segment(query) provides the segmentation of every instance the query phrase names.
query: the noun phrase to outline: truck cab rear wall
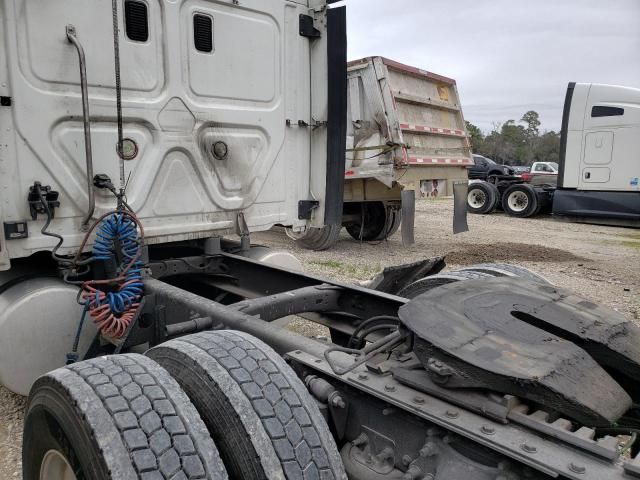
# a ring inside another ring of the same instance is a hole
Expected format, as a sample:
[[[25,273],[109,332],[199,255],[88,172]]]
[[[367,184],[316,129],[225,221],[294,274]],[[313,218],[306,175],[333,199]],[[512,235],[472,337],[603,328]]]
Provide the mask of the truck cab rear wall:
[[[311,18],[307,3],[282,0],[248,0],[239,5],[232,3],[200,2],[196,13],[205,20],[194,23],[195,6],[185,0],[173,2],[141,2],[140,33],[123,27],[119,35],[124,136],[130,139],[132,156],[124,164],[128,203],[144,221],[149,243],[163,243],[233,233],[238,213],[242,212],[251,231],[262,231],[280,223],[297,231],[335,221],[341,209],[344,153],[346,110],[344,81],[346,40],[344,7],[326,10],[324,1],[314,0]],[[39,233],[44,216],[32,221],[25,195],[35,179],[59,193],[59,205],[52,226],[66,237],[61,254],[76,250],[84,236],[78,229],[90,203],[87,182],[77,51],[66,39],[66,26],[72,24],[86,54],[94,173],[107,175],[117,187],[120,183],[120,162],[116,152],[117,132],[113,53],[109,45],[113,44],[111,1],[37,5],[27,0],[1,0],[3,11],[0,47],[0,76],[5,84],[0,94],[13,100],[0,106],[0,143],[6,146],[5,170],[0,177],[1,221],[27,221],[28,237],[3,241],[0,269],[8,268],[7,258],[25,257],[56,244]],[[96,218],[115,207],[115,199],[106,191],[96,191]],[[318,201],[310,216],[300,215],[299,201]],[[131,9],[119,9],[119,24],[128,26]],[[309,18],[312,35],[300,30],[301,20]]]

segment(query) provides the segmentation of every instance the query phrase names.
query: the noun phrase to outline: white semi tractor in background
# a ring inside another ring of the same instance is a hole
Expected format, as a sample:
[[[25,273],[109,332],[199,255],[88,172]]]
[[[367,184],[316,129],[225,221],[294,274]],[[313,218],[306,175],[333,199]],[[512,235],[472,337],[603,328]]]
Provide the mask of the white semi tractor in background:
[[[445,266],[440,258],[388,269],[367,288],[319,279],[283,265],[296,265],[290,254],[252,246],[249,234],[282,224],[296,232],[342,223],[347,145],[346,9],[324,0],[92,0],[0,0],[0,315],[0,383],[17,394],[28,394],[22,446],[23,480],[310,479],[626,480],[640,476],[635,440],[640,419],[640,329],[632,321],[558,288],[522,268],[500,264],[470,267],[438,283],[425,281]],[[329,329],[331,339],[310,339],[272,323],[289,315],[300,315]]]
[[[541,211],[547,211],[560,218],[587,222],[625,226],[640,227],[640,133],[640,88],[581,83],[571,83],[567,90],[562,123],[559,168],[555,175],[537,175],[532,171],[530,184],[511,177],[495,176],[487,182],[473,182],[469,187],[467,204],[471,213],[492,213],[498,205],[511,216],[530,217]]]

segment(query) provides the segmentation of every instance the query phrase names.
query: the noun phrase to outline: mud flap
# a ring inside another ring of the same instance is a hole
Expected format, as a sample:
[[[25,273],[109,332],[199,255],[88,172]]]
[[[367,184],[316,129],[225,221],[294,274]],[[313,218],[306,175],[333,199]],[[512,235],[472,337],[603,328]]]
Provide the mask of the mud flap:
[[[326,193],[325,198],[325,215],[324,222],[325,226],[341,226],[342,222],[344,191],[346,138],[347,134],[347,78],[345,74],[347,61],[346,7],[328,9],[327,21],[328,87],[327,153]]]
[[[415,190],[403,190],[401,193],[402,215],[401,220],[401,226],[402,242],[404,246],[409,246],[415,244],[415,238],[414,234],[415,230]]]
[[[467,206],[468,182],[454,182],[453,186],[454,194],[454,206],[453,229],[453,233],[456,234],[469,231],[467,219]]]

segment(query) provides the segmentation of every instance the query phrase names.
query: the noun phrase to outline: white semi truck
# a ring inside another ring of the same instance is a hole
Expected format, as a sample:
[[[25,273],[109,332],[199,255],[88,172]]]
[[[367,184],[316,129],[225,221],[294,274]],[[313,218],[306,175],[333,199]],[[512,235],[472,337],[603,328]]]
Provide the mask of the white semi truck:
[[[0,254],[0,382],[15,393],[28,394],[22,448],[23,480],[312,479],[627,480],[640,474],[640,459],[636,459],[640,365],[640,330],[632,321],[555,287],[533,273],[509,265],[482,265],[436,277],[444,262],[437,258],[387,270],[367,288],[333,282],[299,272],[291,255],[250,245],[250,234],[280,224],[297,231],[337,224],[342,216],[347,108],[346,9],[322,0],[59,0],[0,0]],[[330,329],[331,339],[309,339],[272,323],[289,315],[301,315]]]
[[[499,204],[509,215],[526,217],[533,216],[543,209],[560,218],[577,221],[635,227],[640,227],[640,159],[637,153],[640,149],[640,88],[581,83],[571,83],[568,88],[565,101],[561,134],[561,148],[558,171],[551,170],[549,175],[537,175],[533,171],[530,185],[518,179],[503,177],[493,177],[490,182],[475,182],[470,185],[468,193],[468,208],[473,213],[491,213]]]

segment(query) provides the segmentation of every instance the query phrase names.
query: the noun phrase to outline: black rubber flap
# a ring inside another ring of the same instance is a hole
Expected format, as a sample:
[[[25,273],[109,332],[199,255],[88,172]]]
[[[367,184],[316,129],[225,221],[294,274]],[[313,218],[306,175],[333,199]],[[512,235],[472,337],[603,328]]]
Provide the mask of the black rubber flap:
[[[467,216],[468,206],[467,208],[468,182],[454,182],[453,186],[454,194],[454,206],[453,229],[453,233],[456,234],[463,233],[469,231]]]
[[[504,277],[495,279],[457,282],[440,287],[415,298],[398,311],[403,323],[416,334],[415,352],[425,366],[430,357],[445,362],[473,383],[479,381],[489,389],[522,397],[543,405],[549,410],[557,411],[586,425],[607,425],[619,419],[631,406],[632,400],[625,390],[605,371],[604,366],[614,374],[640,378],[640,329],[619,314],[552,286],[532,283],[517,279]]]

